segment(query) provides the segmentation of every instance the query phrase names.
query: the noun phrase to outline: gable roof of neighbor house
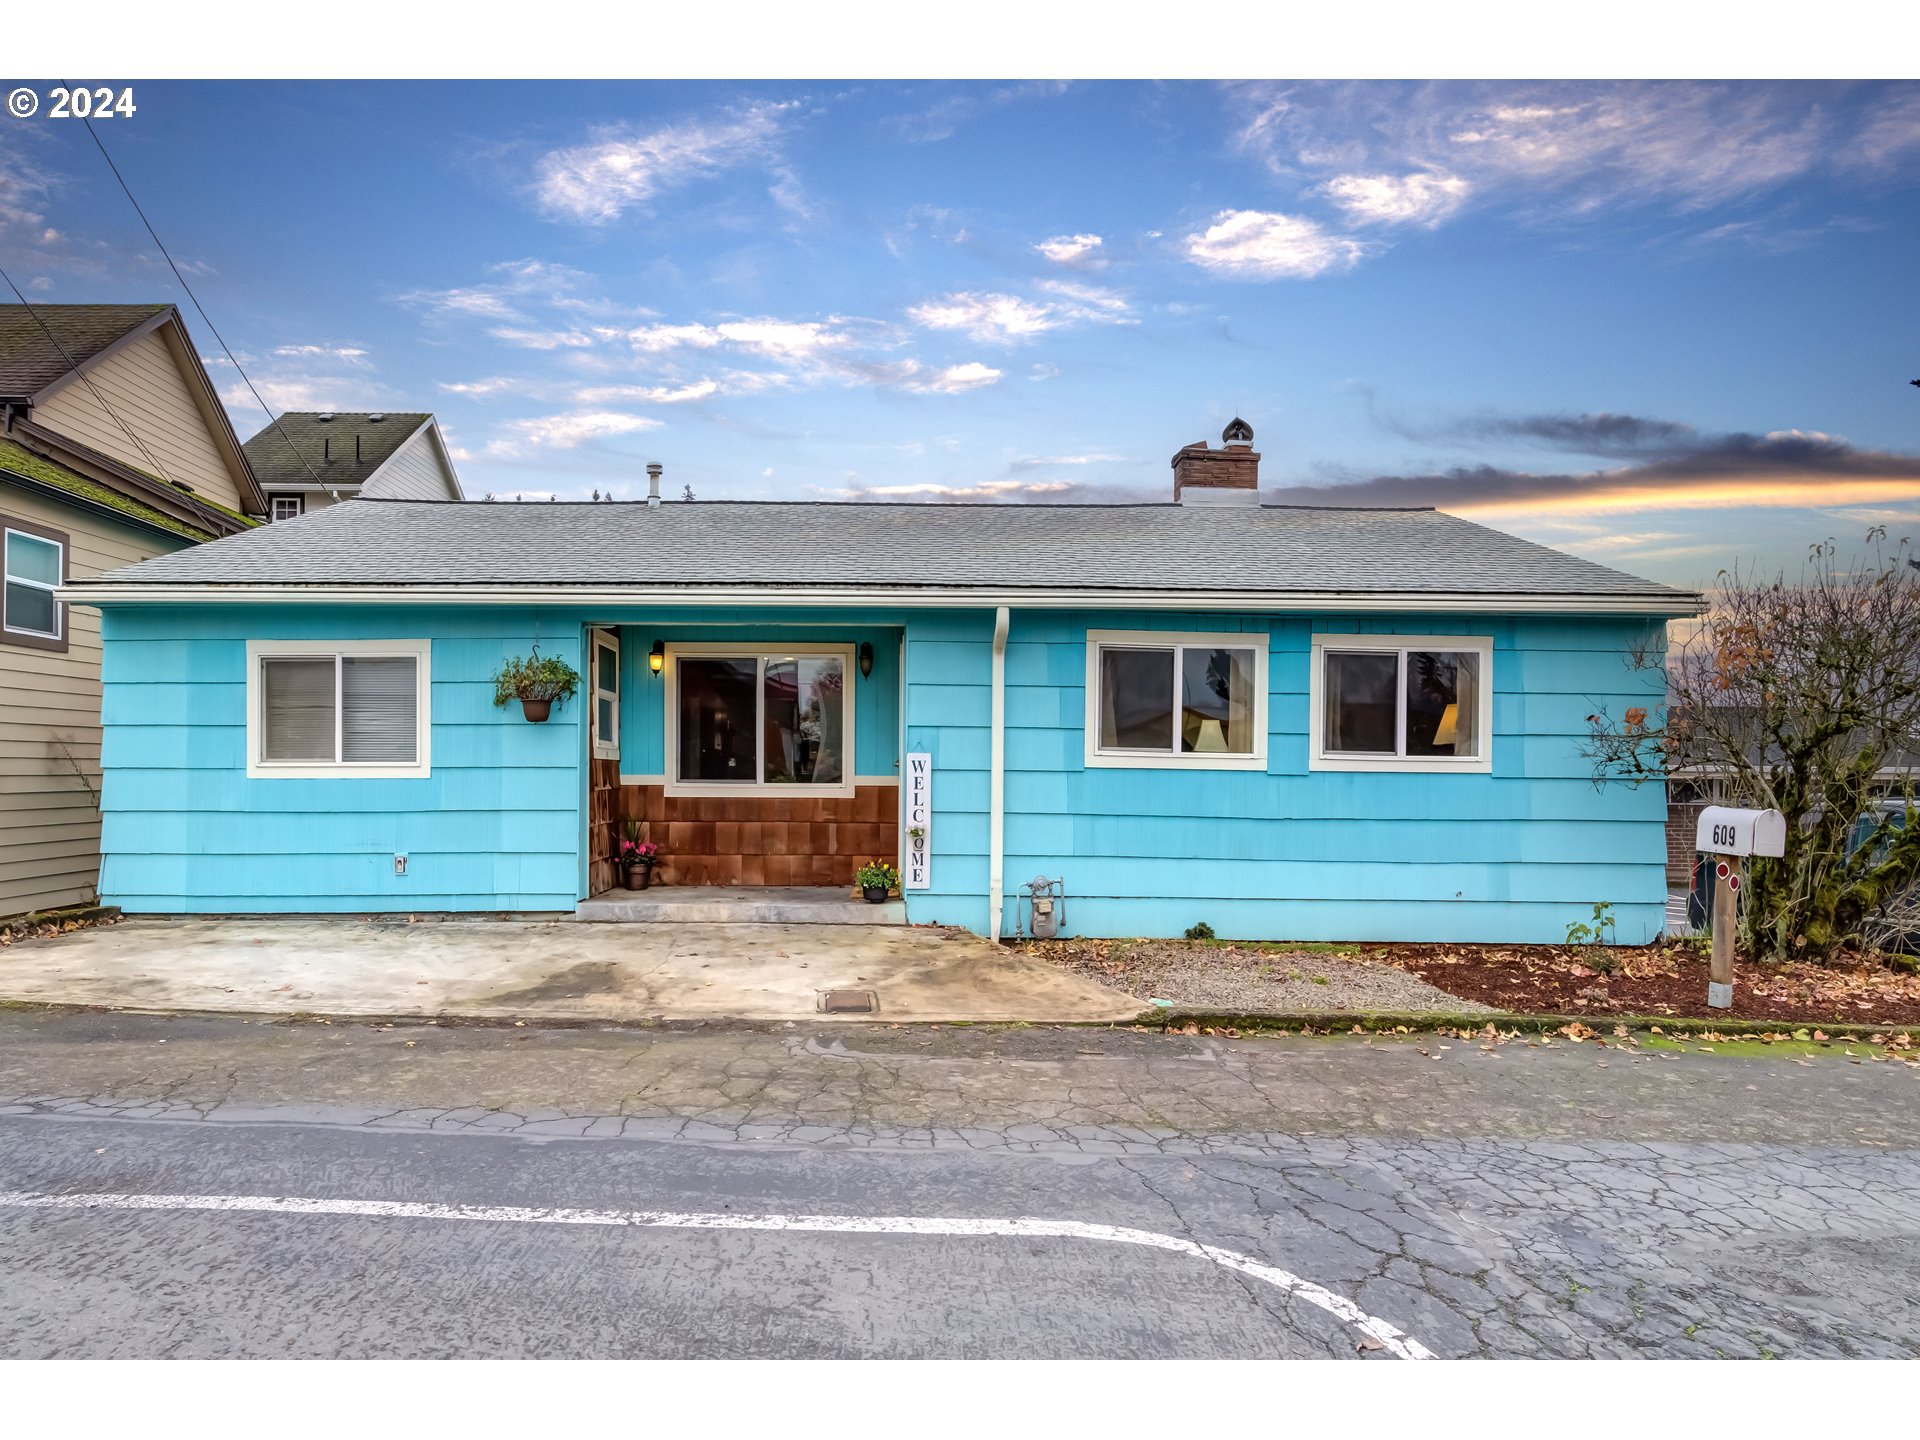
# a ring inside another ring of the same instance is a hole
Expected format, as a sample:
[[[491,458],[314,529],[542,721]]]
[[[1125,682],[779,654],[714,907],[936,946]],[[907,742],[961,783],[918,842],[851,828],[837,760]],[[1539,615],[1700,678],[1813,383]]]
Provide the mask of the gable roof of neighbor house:
[[[295,484],[361,485],[380,468],[434,416],[426,412],[286,412],[246,442],[245,450],[263,486]]]
[[[159,324],[174,308],[167,304],[113,305],[72,304],[0,305],[0,400],[29,400],[67,376],[75,366],[84,367],[108,350]]]
[[[270,527],[112,572],[74,591],[103,599],[157,598],[191,588],[199,600],[243,597],[465,599],[589,596],[610,603],[683,595],[737,599],[882,598],[903,603],[1114,604],[1131,597],[1188,608],[1494,609],[1681,615],[1697,611],[1699,596],[1637,578],[1437,511],[1292,507],[1191,507],[1168,504],[1062,506],[757,502],[471,503],[365,500],[312,513],[298,525]]]
[[[57,496],[66,502],[152,529],[199,541],[213,540],[216,534],[82,475],[11,440],[0,437],[0,478]]]
[[[253,524],[245,514],[197,493],[194,488],[108,454],[51,416],[51,408],[70,386],[83,385],[103,407],[109,404],[96,373],[104,375],[107,362],[144,338],[156,335],[185,383],[201,424],[243,507],[265,508],[251,466],[176,307],[169,303],[0,305],[0,403],[12,408],[8,432],[22,447],[97,486],[123,493],[146,507],[159,509],[196,528],[222,535]],[[130,424],[120,406],[110,412],[123,428]]]

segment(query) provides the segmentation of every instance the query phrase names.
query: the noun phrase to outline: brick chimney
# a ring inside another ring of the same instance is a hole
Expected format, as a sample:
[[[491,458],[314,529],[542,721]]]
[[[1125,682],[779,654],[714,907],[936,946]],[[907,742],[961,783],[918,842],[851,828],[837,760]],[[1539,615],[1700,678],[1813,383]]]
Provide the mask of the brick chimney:
[[[1212,449],[1203,441],[1184,446],[1172,459],[1175,503],[1190,505],[1258,505],[1258,453],[1252,449],[1253,428],[1237,417],[1223,429],[1223,449]]]

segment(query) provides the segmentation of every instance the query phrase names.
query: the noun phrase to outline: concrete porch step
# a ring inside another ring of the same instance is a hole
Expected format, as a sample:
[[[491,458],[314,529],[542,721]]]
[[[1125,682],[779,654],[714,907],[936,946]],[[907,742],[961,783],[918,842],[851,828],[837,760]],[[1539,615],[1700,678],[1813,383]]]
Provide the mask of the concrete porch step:
[[[756,887],[670,886],[639,891],[615,890],[602,892],[576,905],[576,920],[592,922],[622,922],[907,925],[906,907],[902,901],[892,900],[876,905],[852,898],[843,887]]]

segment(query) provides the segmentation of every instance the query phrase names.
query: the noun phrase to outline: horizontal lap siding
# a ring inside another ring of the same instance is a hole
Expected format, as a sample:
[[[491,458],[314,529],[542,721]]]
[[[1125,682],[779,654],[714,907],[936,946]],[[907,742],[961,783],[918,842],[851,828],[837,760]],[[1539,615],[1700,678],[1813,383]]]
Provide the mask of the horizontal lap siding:
[[[100,616],[91,607],[66,608],[69,648],[58,652],[0,642],[0,916],[90,902],[94,898],[99,866],[100,821],[89,786],[98,787],[101,755]],[[69,576],[77,580],[183,548],[188,542],[117,521],[0,480],[0,514],[59,530],[70,536]]]
[[[424,910],[566,910],[578,899],[583,701],[569,702],[539,726],[493,704],[491,677],[505,655],[526,653],[534,642],[579,666],[580,616],[558,612],[357,608],[349,610],[156,607],[110,613],[105,671],[103,894],[130,912],[298,912]],[[423,779],[263,780],[246,776],[245,643],[248,638],[344,640],[424,637],[431,640],[431,774]],[[407,876],[393,875],[395,853],[408,855]]]
[[[1658,703],[1660,675],[1629,664],[1631,646],[1659,639],[1660,626],[1637,621],[1421,616],[1360,619],[1014,613],[1007,657],[1005,877],[1011,886],[1036,874],[1065,877],[1072,928],[1082,934],[1169,935],[1204,920],[1221,935],[1302,939],[1557,940],[1599,900],[1613,903],[1622,940],[1646,940],[1659,933],[1665,897],[1662,787],[1595,786],[1580,750],[1590,713]],[[1085,767],[1085,633],[1088,628],[1271,632],[1266,773]],[[1308,771],[1310,638],[1328,632],[1493,636],[1493,774],[1437,775]],[[970,637],[909,627],[908,748],[936,751],[933,893],[911,900],[914,917],[978,925],[985,916],[991,619],[978,620]]]

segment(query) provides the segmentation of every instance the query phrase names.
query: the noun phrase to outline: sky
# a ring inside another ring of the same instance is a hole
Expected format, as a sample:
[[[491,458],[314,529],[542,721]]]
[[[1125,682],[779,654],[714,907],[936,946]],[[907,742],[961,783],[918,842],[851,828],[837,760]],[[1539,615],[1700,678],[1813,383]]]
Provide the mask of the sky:
[[[1732,564],[1793,571],[1818,540],[1858,547],[1870,526],[1920,532],[1920,100],[1916,84],[1620,82],[860,83],[134,83],[135,111],[94,125],[246,375],[275,409],[433,410],[470,496],[644,496],[648,460],[701,499],[924,500],[1043,503],[1170,499],[1172,453],[1241,415],[1254,426],[1266,499],[1280,503],[1433,505],[1658,581],[1703,586]],[[243,439],[267,419],[158,254],[85,130],[42,111],[30,120],[0,116],[0,263],[31,300],[178,302]]]

